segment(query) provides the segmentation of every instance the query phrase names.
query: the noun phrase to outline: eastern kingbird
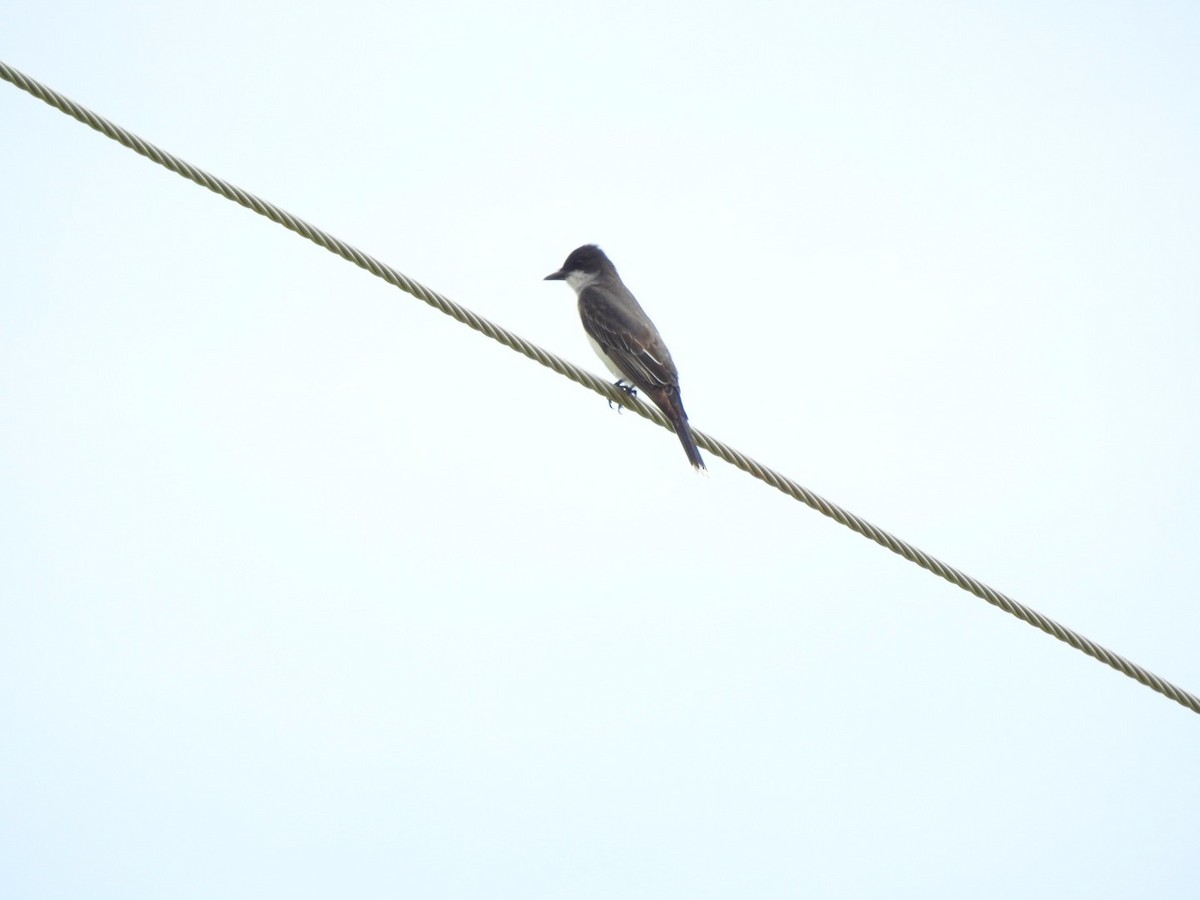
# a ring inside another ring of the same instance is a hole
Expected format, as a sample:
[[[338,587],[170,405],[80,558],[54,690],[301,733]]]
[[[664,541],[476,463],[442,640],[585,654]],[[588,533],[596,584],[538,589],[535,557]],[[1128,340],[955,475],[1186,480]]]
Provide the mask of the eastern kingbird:
[[[643,391],[670,421],[684,448],[690,463],[699,472],[706,468],[691,431],[681,399],[678,372],[657,329],[620,278],[614,265],[597,245],[585,245],[573,251],[559,270],[547,276],[544,280],[563,280],[576,292],[580,316],[591,345],[609,370],[618,377],[617,386],[633,393],[633,387],[626,387],[626,382]]]

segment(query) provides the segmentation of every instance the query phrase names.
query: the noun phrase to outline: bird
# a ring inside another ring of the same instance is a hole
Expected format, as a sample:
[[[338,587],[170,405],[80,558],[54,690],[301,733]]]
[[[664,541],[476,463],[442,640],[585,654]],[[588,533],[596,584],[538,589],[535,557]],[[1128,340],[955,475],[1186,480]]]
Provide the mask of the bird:
[[[598,246],[589,243],[572,251],[560,269],[544,278],[549,281],[565,281],[577,294],[579,314],[591,345],[605,365],[618,379],[617,386],[634,395],[639,389],[657,406],[671,423],[685,451],[689,462],[697,472],[706,472],[706,467],[693,436],[681,398],[678,371],[657,329],[620,277],[614,264]]]

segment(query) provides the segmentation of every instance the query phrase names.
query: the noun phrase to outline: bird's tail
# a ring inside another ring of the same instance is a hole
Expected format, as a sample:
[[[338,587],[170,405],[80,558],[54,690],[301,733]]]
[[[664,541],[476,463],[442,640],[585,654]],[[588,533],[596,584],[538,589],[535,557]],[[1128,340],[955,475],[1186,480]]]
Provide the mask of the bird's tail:
[[[689,461],[697,472],[706,472],[707,468],[700,453],[687,420],[684,418],[675,424],[676,430]]]
[[[671,422],[684,449],[690,463],[697,472],[706,472],[707,469],[693,435],[679,394],[677,390],[664,392],[658,396],[650,395]]]

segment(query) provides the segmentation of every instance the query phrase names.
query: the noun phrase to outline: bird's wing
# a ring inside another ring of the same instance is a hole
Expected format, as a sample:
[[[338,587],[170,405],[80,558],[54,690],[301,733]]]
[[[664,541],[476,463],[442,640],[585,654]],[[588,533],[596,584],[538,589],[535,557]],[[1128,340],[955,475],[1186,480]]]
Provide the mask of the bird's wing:
[[[579,297],[579,309],[584,328],[629,381],[647,392],[678,388],[678,374],[670,355],[656,328],[628,291],[617,292],[596,286],[583,289]]]

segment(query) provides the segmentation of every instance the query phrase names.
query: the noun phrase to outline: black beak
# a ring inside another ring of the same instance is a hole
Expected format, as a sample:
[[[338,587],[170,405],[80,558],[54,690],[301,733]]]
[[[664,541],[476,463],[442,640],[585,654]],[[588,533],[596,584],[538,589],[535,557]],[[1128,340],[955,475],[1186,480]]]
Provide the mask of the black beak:
[[[560,270],[549,275],[544,278],[544,280],[566,280],[566,273]]]

